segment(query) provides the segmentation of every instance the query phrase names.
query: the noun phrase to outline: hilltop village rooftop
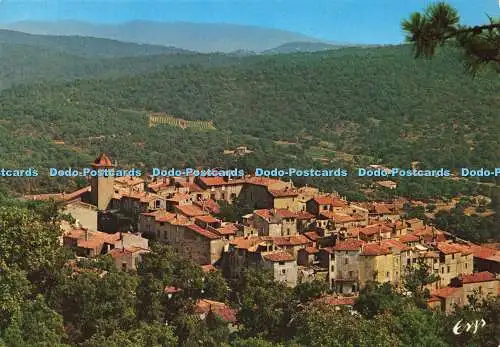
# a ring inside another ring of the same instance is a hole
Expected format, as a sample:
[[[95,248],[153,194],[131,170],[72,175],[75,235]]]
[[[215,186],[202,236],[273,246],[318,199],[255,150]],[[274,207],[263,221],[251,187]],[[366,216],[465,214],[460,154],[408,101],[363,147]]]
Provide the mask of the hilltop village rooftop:
[[[295,187],[293,182],[261,177],[191,177],[187,176],[155,179],[135,177],[91,177],[90,185],[72,193],[44,194],[25,197],[34,200],[53,199],[60,202],[78,221],[77,226],[67,226],[64,237],[64,244],[77,249],[81,255],[90,257],[109,252],[120,268],[134,269],[142,254],[150,251],[144,237],[153,236],[158,241],[166,243],[183,256],[191,259],[208,271],[223,269],[228,276],[237,278],[245,267],[255,267],[271,270],[276,281],[281,281],[292,287],[301,282],[317,279],[327,282],[335,297],[324,302],[351,303],[338,297],[354,297],[368,281],[389,282],[399,288],[408,268],[424,261],[440,279],[428,286],[432,295],[428,305],[450,312],[452,304],[465,305],[472,288],[480,288],[482,297],[499,293],[500,251],[493,245],[478,245],[462,240],[419,219],[405,217],[405,204],[420,206],[426,204],[400,198],[387,202],[351,202],[334,192],[321,192],[315,187]],[[229,222],[220,217],[222,200],[230,204],[236,199],[251,212],[241,216],[240,222]],[[102,154],[91,164],[95,167],[108,167],[113,165],[107,154]]]

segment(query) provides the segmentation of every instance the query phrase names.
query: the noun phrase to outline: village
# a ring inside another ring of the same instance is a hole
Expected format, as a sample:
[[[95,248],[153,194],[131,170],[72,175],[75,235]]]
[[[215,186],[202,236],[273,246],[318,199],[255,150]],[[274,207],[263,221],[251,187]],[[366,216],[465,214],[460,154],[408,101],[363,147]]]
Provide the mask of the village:
[[[471,294],[475,293],[482,299],[500,294],[500,251],[497,244],[474,244],[437,228],[421,219],[406,217],[403,206],[408,203],[419,204],[401,198],[388,202],[351,202],[334,192],[322,192],[311,186],[295,187],[292,181],[250,176],[226,177],[104,177],[90,177],[88,186],[71,193],[30,195],[23,198],[30,200],[56,200],[64,206],[64,211],[72,215],[76,222],[61,224],[64,231],[61,243],[75,250],[77,256],[90,258],[109,253],[118,268],[134,272],[143,254],[150,252],[149,243],[151,239],[167,244],[180,255],[196,262],[205,272],[220,271],[228,278],[237,279],[243,269],[251,267],[270,270],[274,275],[274,279],[293,288],[299,283],[319,280],[326,282],[330,290],[323,302],[338,306],[352,306],[360,290],[370,281],[387,282],[400,288],[408,268],[424,263],[439,279],[427,285],[430,292],[427,303],[430,308],[450,313],[456,305],[462,306],[467,304]],[[217,217],[221,211],[221,203],[230,204],[236,201],[252,212],[240,216],[241,221],[227,221]],[[201,313],[218,307],[234,322],[234,313],[224,303],[204,301],[197,303]],[[107,169],[116,167],[111,159],[102,152],[91,165],[95,169]],[[182,289],[169,287],[164,290],[171,295]]]

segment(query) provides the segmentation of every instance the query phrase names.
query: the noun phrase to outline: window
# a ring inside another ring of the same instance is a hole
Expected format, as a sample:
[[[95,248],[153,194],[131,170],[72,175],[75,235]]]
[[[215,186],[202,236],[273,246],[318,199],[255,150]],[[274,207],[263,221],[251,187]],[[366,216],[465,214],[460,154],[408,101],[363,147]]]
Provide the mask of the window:
[[[331,265],[331,272],[334,272],[334,267],[335,269],[334,265]]]
[[[349,278],[353,278],[353,271],[349,271],[348,274],[348,276]]]
[[[447,273],[450,273],[450,266],[447,266]]]
[[[452,259],[456,258],[455,257],[455,254],[452,254]]]
[[[279,261],[279,265],[285,265],[285,262],[281,261],[280,263]]]
[[[160,208],[160,200],[156,200],[155,203],[155,208]]]
[[[347,265],[348,265],[348,258],[345,258],[344,260],[344,264]]]
[[[286,234],[289,235],[290,235],[290,228],[287,228],[286,230]]]
[[[465,263],[465,269],[467,269],[467,265],[469,264]]]
[[[322,205],[322,210],[328,210],[328,206],[324,205],[323,207]]]
[[[389,279],[390,277],[390,272],[386,272],[386,278]]]
[[[444,274],[444,267],[442,267],[442,268],[441,271],[442,269],[441,273]]]
[[[286,274],[286,269],[282,269],[281,272],[282,274]]]
[[[407,265],[410,266],[411,264],[411,259],[407,259]]]

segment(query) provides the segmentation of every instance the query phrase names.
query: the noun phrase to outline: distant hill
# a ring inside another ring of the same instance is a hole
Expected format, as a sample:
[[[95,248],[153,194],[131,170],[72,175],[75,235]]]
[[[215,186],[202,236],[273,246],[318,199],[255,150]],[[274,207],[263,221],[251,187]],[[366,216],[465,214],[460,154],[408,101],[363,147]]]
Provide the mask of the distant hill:
[[[155,45],[128,43],[107,39],[77,36],[66,36],[36,35],[10,30],[4,30],[0,29],[0,43],[11,44],[19,44],[40,47],[47,49],[55,53],[66,53],[86,57],[103,57],[108,58],[163,54],[187,54],[192,52],[178,48]]]
[[[250,26],[227,24],[178,22],[172,23],[141,21],[136,21],[119,24],[93,24],[76,21],[42,22],[31,21],[24,21],[0,25],[3,28],[34,34],[55,35],[77,35],[111,39],[128,42],[176,47],[188,50],[202,52],[232,52],[240,50],[260,52],[276,47],[289,42],[319,42],[320,40],[298,33],[282,30]]]
[[[262,52],[264,54],[283,54],[303,52],[314,52],[333,49],[344,47],[343,45],[338,45],[319,42],[289,42],[279,46]]]

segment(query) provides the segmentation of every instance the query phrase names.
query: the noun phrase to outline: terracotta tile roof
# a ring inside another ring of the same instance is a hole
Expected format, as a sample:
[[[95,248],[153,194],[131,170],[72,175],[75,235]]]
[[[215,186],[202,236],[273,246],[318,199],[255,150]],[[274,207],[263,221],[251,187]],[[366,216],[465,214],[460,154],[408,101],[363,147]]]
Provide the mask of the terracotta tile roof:
[[[471,244],[470,243],[469,248],[472,252],[474,257],[482,259],[488,260],[500,253],[494,249],[482,246]]]
[[[175,206],[175,209],[180,213],[186,216],[191,217],[195,217],[205,215],[209,214],[208,213],[202,210],[202,209],[195,205],[191,204],[187,205],[181,205]]]
[[[391,249],[389,248],[394,248],[398,249],[402,251],[406,251],[412,249],[401,242],[393,239],[388,239],[390,240],[383,240],[381,243],[382,246]]]
[[[198,234],[208,239],[213,240],[218,239],[221,237],[207,230],[202,228],[197,225],[193,224],[190,225],[186,226],[186,228],[197,233]]]
[[[439,289],[438,289],[431,292],[431,295],[437,297],[442,298],[446,298],[453,295],[454,294],[458,291],[460,290],[460,288],[454,287],[444,287]]]
[[[303,249],[309,254],[314,254],[319,252],[319,249],[315,247],[307,247]]]
[[[286,188],[284,189],[278,190],[274,190],[268,189],[268,191],[272,196],[276,198],[286,197],[290,197],[297,196],[298,194],[296,190]]]
[[[203,210],[208,211],[213,214],[217,214],[220,213],[220,207],[218,203],[214,200],[212,199],[207,199],[209,200],[195,201],[192,203],[199,207]]]
[[[399,239],[399,241],[404,243],[413,242],[418,242],[420,240],[419,237],[414,234],[408,234],[401,236]]]
[[[96,231],[91,231],[87,229],[83,228],[76,228],[66,231],[63,236],[71,239],[78,240],[79,247],[85,247],[83,248],[89,247],[93,248],[100,243],[113,243],[121,238],[119,233],[112,234]]]
[[[393,212],[389,209],[387,205],[383,204],[380,204],[378,203],[373,206],[373,211],[377,214],[392,214]]]
[[[315,216],[306,211],[301,211],[296,213],[296,218],[299,220],[304,220],[313,219],[314,217]]]
[[[248,249],[258,244],[263,241],[263,238],[258,236],[252,236],[248,237],[237,237],[230,241],[230,245],[232,245],[236,248],[243,249]]]
[[[338,241],[334,247],[333,249],[336,251],[356,251],[361,250],[363,244],[364,246],[365,242],[361,240],[346,240],[344,241]]]
[[[335,207],[347,207],[348,205],[345,201],[341,200],[341,199],[330,196],[317,196],[312,199],[313,200],[318,204],[321,205],[327,205]]]
[[[238,229],[238,227],[233,223],[224,223],[221,227],[214,229],[215,232],[221,235],[234,235],[237,233]]]
[[[111,161],[108,156],[104,153],[101,153],[94,161],[92,164],[93,166],[98,167],[112,167],[113,165]]]
[[[201,215],[203,216],[199,216],[195,217],[195,221],[196,220],[206,223],[216,223],[220,221],[216,218],[210,215]]]
[[[461,249],[454,244],[442,242],[439,242],[436,247],[439,251],[445,254],[461,253]]]
[[[347,215],[348,214],[333,213],[332,216],[334,221],[338,223],[343,223],[352,222],[356,220],[351,216]]]
[[[482,271],[484,272],[478,272],[466,275],[459,275],[459,279],[463,284],[472,283],[476,283],[496,280],[496,278],[494,274],[487,271]]]
[[[372,244],[368,244],[364,245],[362,250],[361,255],[366,256],[375,256],[386,255],[390,253],[390,251],[386,248],[380,245],[374,243]]]
[[[318,240],[321,236],[315,231],[309,231],[302,234],[307,237],[309,239],[313,241],[314,241]]]
[[[201,299],[196,302],[195,308],[195,313],[207,315],[210,311],[218,317],[226,322],[231,323],[237,323],[237,310],[230,307],[224,303],[205,299]]]
[[[274,262],[291,261],[293,261],[295,260],[293,256],[290,254],[286,252],[273,252],[275,253],[270,253],[263,255],[264,258],[269,261]]]
[[[360,228],[354,229],[356,230],[361,234],[363,234],[367,236],[374,235],[380,233],[392,232],[392,228],[386,225],[382,224],[378,223],[380,224],[374,224],[370,225]]]
[[[87,186],[87,187],[82,188],[71,193],[53,193],[45,194],[29,195],[25,195],[24,197],[25,199],[34,200],[48,200],[53,199],[57,201],[70,201],[75,199],[91,191],[91,186]]]
[[[313,242],[303,235],[292,235],[294,236],[290,236],[270,237],[270,238],[273,242],[275,244],[282,247],[287,246],[295,246],[309,244]]]
[[[164,215],[154,219],[159,223],[165,222],[174,225],[186,225],[191,224],[188,218],[182,215],[173,213],[168,213]]]

